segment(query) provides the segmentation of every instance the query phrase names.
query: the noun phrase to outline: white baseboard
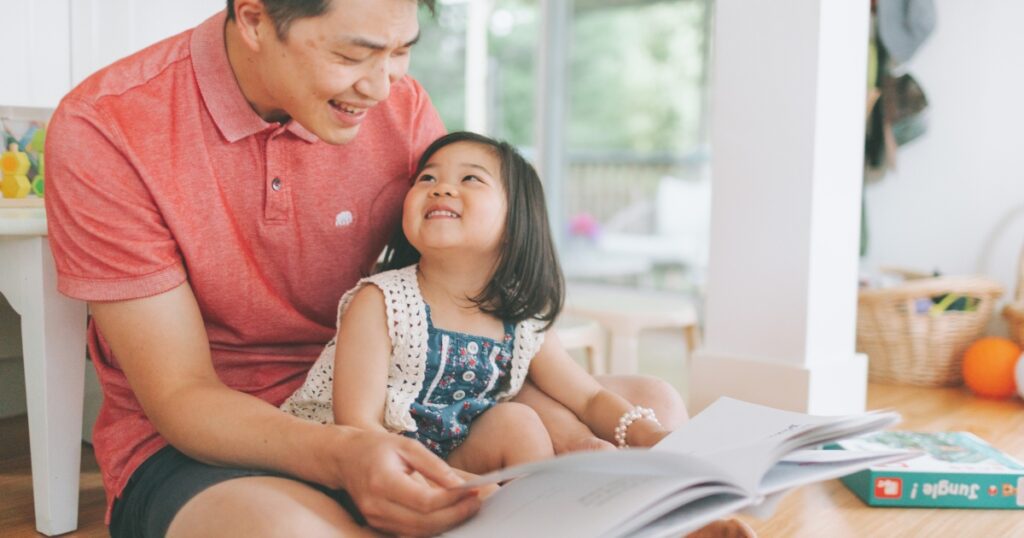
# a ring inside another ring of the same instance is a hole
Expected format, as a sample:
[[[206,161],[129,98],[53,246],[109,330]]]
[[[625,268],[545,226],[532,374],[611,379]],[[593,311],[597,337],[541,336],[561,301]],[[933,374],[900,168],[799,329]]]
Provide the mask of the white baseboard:
[[[867,356],[857,353],[849,357],[817,361],[810,366],[743,358],[717,356],[698,350],[691,363],[689,411],[694,414],[705,408],[722,395],[778,408],[819,415],[834,415],[864,412],[866,404],[867,374]]]

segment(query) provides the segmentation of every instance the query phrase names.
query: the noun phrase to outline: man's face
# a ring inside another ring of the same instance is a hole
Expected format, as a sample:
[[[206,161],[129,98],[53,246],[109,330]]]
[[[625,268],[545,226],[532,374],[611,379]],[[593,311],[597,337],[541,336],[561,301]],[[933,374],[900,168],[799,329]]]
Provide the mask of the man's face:
[[[283,40],[272,31],[261,31],[257,73],[270,101],[270,116],[291,117],[324,141],[333,144],[347,143],[355,137],[368,110],[387,99],[391,86],[406,74],[409,64],[411,46],[418,37],[417,2],[413,0],[334,0],[323,15],[293,20]]]

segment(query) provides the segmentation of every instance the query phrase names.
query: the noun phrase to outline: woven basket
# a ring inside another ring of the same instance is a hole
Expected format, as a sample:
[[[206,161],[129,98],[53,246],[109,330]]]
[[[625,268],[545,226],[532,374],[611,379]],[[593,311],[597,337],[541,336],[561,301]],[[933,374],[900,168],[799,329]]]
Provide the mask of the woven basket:
[[[1024,248],[1022,248],[1018,268],[1018,275],[1016,291],[1016,296],[1014,302],[1006,305],[1003,310],[1003,315],[1007,323],[1010,335],[1018,344],[1024,347]]]
[[[928,386],[952,386],[962,383],[961,361],[965,349],[981,335],[991,317],[996,301],[1004,292],[1000,284],[987,278],[972,277],[937,277],[914,279],[892,288],[864,289],[859,292],[857,327],[857,350],[868,355],[870,380],[877,382]],[[976,309],[969,311],[946,310],[937,313],[919,312],[919,304],[923,301],[930,303],[932,298],[946,294],[952,294],[976,298]]]

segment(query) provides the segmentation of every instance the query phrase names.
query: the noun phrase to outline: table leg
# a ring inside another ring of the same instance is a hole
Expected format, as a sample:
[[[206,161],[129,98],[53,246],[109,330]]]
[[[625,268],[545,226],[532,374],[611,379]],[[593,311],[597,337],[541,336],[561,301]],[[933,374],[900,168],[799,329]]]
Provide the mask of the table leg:
[[[0,239],[0,272],[3,276],[0,290],[21,317],[35,512],[37,530],[46,536],[65,533],[77,529],[85,358],[86,307],[84,303],[63,297],[57,292],[54,262],[45,236]]]
[[[634,374],[638,372],[639,360],[639,335],[636,331],[617,328],[611,328],[610,333],[609,374]]]
[[[701,345],[701,337],[699,328],[697,324],[692,324],[684,327],[683,329],[688,355],[692,356],[693,352]]]

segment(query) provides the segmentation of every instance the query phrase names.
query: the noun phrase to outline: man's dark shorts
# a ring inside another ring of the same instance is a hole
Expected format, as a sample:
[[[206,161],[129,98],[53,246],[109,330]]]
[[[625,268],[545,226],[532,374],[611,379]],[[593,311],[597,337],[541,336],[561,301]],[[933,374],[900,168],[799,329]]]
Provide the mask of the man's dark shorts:
[[[284,476],[278,473],[264,471],[218,467],[202,463],[183,454],[168,445],[146,460],[132,475],[120,498],[114,504],[110,528],[111,538],[163,537],[177,513],[188,501],[210,486],[236,478],[255,476]],[[365,526],[365,521],[349,495],[341,490],[330,490],[322,485],[308,484],[334,499],[351,514],[356,522]]]

